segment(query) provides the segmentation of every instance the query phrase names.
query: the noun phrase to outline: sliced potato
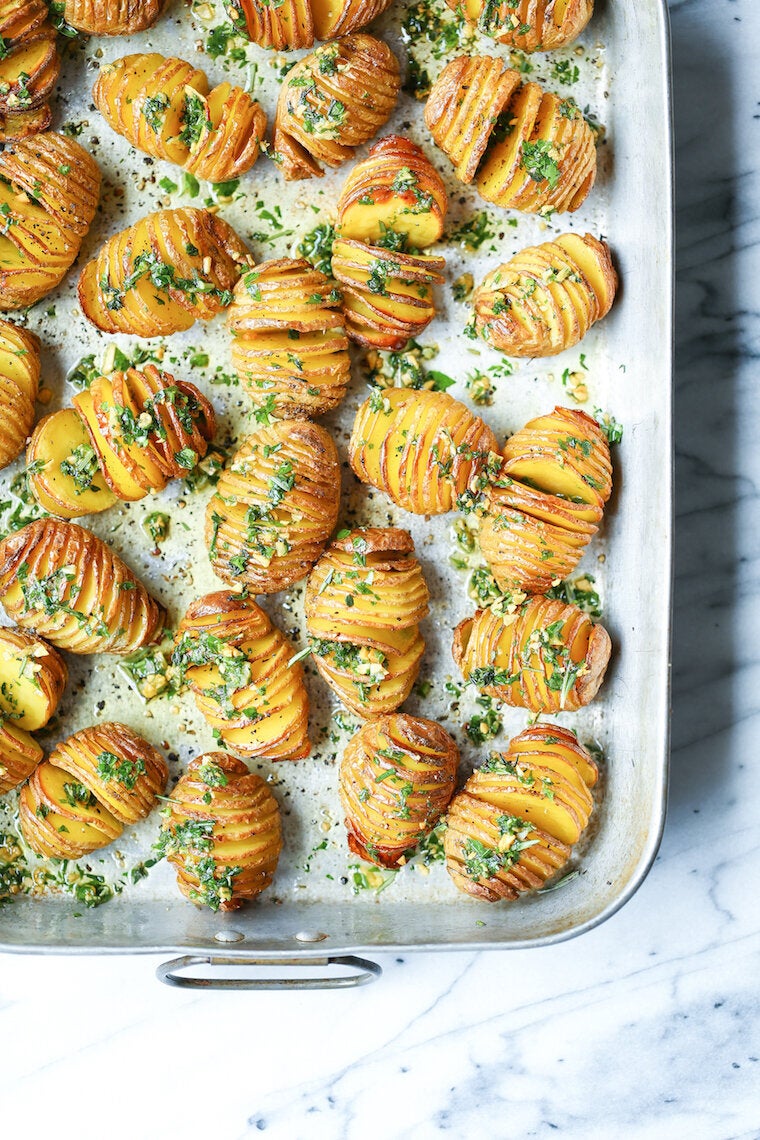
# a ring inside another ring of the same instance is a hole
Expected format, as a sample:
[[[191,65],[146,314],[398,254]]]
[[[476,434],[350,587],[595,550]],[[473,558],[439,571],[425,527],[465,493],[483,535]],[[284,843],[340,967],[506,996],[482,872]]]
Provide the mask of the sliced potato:
[[[52,514],[65,518],[75,518],[105,510],[117,501],[106,483],[98,463],[98,458],[82,420],[74,409],[64,409],[44,417],[38,424],[28,445],[26,458],[29,484],[40,505]]]
[[[23,631],[0,627],[0,714],[25,730],[34,731],[45,726],[56,711],[67,681],[67,668],[58,653],[41,639]]]

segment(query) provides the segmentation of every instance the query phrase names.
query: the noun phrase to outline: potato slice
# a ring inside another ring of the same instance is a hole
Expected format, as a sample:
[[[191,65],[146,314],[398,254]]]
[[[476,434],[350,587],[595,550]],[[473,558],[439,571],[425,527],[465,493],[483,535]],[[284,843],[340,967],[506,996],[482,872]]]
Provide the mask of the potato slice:
[[[64,518],[75,518],[109,509],[117,500],[109,489],[99,468],[97,455],[90,442],[88,433],[75,409],[64,409],[44,417],[38,424],[28,445],[26,459],[29,484],[40,505],[49,512]]]
[[[21,728],[32,732],[44,727],[55,713],[66,684],[67,668],[58,653],[40,639],[22,631],[0,627],[0,714]]]

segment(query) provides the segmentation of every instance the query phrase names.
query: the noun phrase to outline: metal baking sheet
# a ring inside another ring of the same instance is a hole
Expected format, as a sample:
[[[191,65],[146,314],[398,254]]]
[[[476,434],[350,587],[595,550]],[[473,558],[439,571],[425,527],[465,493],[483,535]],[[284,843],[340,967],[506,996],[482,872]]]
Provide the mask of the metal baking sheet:
[[[180,898],[169,866],[158,865],[133,885],[129,871],[149,856],[159,823],[158,814],[88,861],[91,871],[124,888],[112,901],[90,910],[64,892],[20,898],[0,910],[0,950],[77,952],[219,951],[221,938],[234,940],[236,957],[321,956],[375,948],[522,947],[555,941],[588,929],[615,911],[639,886],[655,855],[664,821],[667,774],[672,526],[671,356],[672,352],[672,167],[668,21],[664,0],[642,0],[637,4],[603,4],[578,44],[553,55],[531,57],[531,77],[573,97],[605,126],[597,187],[578,213],[545,220],[490,208],[450,178],[447,161],[432,145],[422,119],[422,104],[405,94],[384,133],[402,132],[424,145],[451,188],[450,233],[485,208],[495,236],[474,253],[453,240],[439,248],[447,261],[448,285],[438,292],[439,316],[420,339],[438,349],[431,366],[457,379],[451,393],[467,402],[466,374],[497,364],[498,355],[462,336],[467,310],[452,299],[451,284],[465,271],[476,277],[524,246],[569,228],[608,236],[623,283],[613,312],[575,349],[555,359],[517,362],[512,376],[496,378],[496,402],[480,411],[500,437],[558,403],[572,403],[562,373],[582,371],[589,395],[582,408],[604,408],[624,424],[624,439],[614,454],[615,488],[602,529],[579,568],[595,575],[615,649],[602,694],[588,709],[557,718],[605,750],[601,796],[588,842],[578,848],[572,865],[579,871],[557,889],[498,906],[481,905],[456,892],[440,863],[428,867],[416,860],[379,889],[356,889],[337,796],[337,761],[354,723],[306,661],[312,708],[313,756],[300,764],[250,764],[268,777],[284,812],[285,848],[273,887],[255,903],[228,917],[197,909]],[[197,54],[222,19],[221,5],[174,3],[155,29],[127,40],[90,39],[67,50],[55,107],[55,127],[72,123],[105,174],[101,207],[79,260],[81,266],[108,236],[160,205],[201,204],[215,194],[203,183],[196,199],[167,189],[165,179],[182,186],[182,171],[136,152],[94,112],[88,93],[100,64],[128,52],[151,50],[190,57],[217,82],[228,76],[253,86],[272,122],[282,67],[289,61],[249,45],[240,64]],[[453,515],[429,519],[405,514],[346,472],[341,522],[402,525],[411,531],[434,600],[423,627],[427,648],[420,678],[432,683],[429,696],[411,696],[405,710],[438,719],[456,736],[462,751],[462,780],[491,745],[470,745],[462,727],[476,709],[472,690],[456,699],[445,685],[459,679],[450,655],[451,630],[475,605],[467,596],[468,573],[451,566]],[[211,574],[202,538],[203,512],[210,490],[189,493],[176,483],[159,495],[82,521],[111,544],[167,606],[174,624],[192,598],[223,585]],[[58,717],[40,737],[45,747],[92,722],[121,718],[169,753],[173,780],[191,757],[216,745],[189,696],[145,704],[128,684],[115,657],[67,657],[71,679]],[[220,212],[248,242],[257,260],[292,253],[303,235],[332,214],[348,166],[306,183],[284,184],[272,163],[261,159]],[[71,402],[68,371],[87,352],[99,359],[112,341],[128,354],[136,340],[104,337],[87,324],[76,305],[76,267],[61,288],[22,317],[43,339],[43,384],[51,398],[46,411]],[[201,385],[218,409],[221,441],[241,440],[252,427],[247,398],[238,387],[216,382],[232,373],[223,319],[165,340],[164,366]],[[300,587],[262,602],[298,648],[304,646]],[[332,429],[344,456],[353,415],[368,390],[357,352],[353,383],[342,409],[321,421]],[[157,508],[171,514],[171,533],[157,556],[140,522]],[[375,26],[404,60],[400,27],[406,8],[397,2]],[[505,707],[496,748],[525,727],[526,712]],[[0,831],[13,827],[14,796],[0,810]],[[477,38],[473,50],[506,56],[507,50]],[[4,500],[18,464],[0,480],[0,501]],[[444,64],[414,49],[435,76]],[[206,369],[190,367],[198,350],[211,358]],[[559,83],[577,68],[577,82]]]

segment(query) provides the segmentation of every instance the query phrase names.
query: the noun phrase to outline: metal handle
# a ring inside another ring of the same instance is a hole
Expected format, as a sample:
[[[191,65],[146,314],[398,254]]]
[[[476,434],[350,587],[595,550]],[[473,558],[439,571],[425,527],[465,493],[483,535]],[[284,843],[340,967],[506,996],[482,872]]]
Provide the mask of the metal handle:
[[[167,985],[185,988],[233,990],[316,989],[340,989],[356,987],[371,983],[382,975],[382,969],[377,963],[355,956],[311,958],[296,958],[260,959],[253,958],[205,955],[185,955],[161,964],[157,968],[156,973],[159,980]],[[356,973],[334,977],[324,976],[313,978],[286,978],[282,977],[237,979],[206,977],[202,978],[184,977],[180,972],[196,965],[207,965],[213,967],[274,967],[316,967],[344,966],[354,969]]]

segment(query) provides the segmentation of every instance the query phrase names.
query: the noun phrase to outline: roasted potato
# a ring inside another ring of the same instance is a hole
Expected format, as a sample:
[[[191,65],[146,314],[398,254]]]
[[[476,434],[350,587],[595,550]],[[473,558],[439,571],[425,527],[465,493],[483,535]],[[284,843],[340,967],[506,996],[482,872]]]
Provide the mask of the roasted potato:
[[[445,810],[454,791],[459,755],[455,741],[441,726],[431,720],[393,713],[365,724],[347,744],[340,765],[339,786],[350,850],[361,858],[384,867],[396,867],[404,863],[404,855],[431,831]]]
[[[244,762],[222,752],[211,752],[193,759],[186,772],[172,790],[168,811],[160,832],[157,849],[176,869],[178,885],[183,895],[191,901],[217,911],[232,911],[261,893],[272,881],[282,848],[281,823],[279,807],[265,779],[249,772]]]
[[[596,154],[594,134],[574,101],[545,91],[536,83],[523,83],[520,73],[487,56],[461,57],[449,62],[432,88],[425,110],[425,119],[435,142],[450,158],[459,177],[468,182],[474,180],[482,197],[499,206],[531,213],[555,213],[577,210],[591,190],[596,176]]]
[[[183,60],[154,54],[128,55],[104,65],[93,88],[93,101],[111,127],[139,149],[155,157],[174,162],[199,177],[217,183],[234,179],[248,171],[257,160],[266,131],[266,115],[258,102],[240,88],[225,82],[212,89],[205,74]]]
[[[495,437],[489,427],[462,404],[444,392],[403,388],[375,390],[357,412],[349,445],[349,461],[357,478],[382,490],[399,506],[417,514],[440,514],[466,504],[469,497],[486,485],[488,472],[494,467],[498,470],[501,462]]]
[[[598,512],[609,499],[612,488],[612,470],[608,440],[599,424],[584,411],[556,406],[552,413],[533,419],[506,441],[503,452],[505,461],[503,471],[504,476],[527,483],[542,492],[568,500],[568,509],[575,508],[577,516],[591,522],[598,521]]]
[[[463,791],[454,798],[449,809],[444,842],[448,871],[459,890],[485,901],[515,900],[522,893],[541,887],[565,865],[575,844],[587,826],[595,804],[590,791],[599,777],[596,763],[570,730],[552,724],[533,725],[511,741],[507,752],[494,752],[468,780]]]
[[[457,0],[445,0],[452,10],[461,11],[467,23],[476,27],[479,32],[513,49],[527,53],[557,50],[574,42],[586,27],[593,13],[594,0],[495,0],[464,0],[464,6]]]
[[[56,44],[56,33],[48,17],[48,9],[44,0],[5,0],[0,6],[0,106],[0,141],[5,142],[24,138],[45,129],[50,124],[51,112],[47,100],[52,93],[59,73],[60,60]]]
[[[489,610],[478,610],[474,616],[459,623],[454,632],[453,656],[465,680],[474,684],[481,692],[512,706],[526,708],[535,713],[554,713],[577,710],[591,702],[602,684],[611,652],[611,640],[605,628],[595,623],[577,606],[538,596],[525,601],[514,613],[498,615]]]
[[[109,36],[130,35],[147,29],[155,23],[161,12],[166,0],[64,0],[63,17],[70,26],[84,33]]]
[[[400,71],[397,59],[384,42],[366,34],[345,35],[332,43],[323,45],[297,63],[284,79],[277,106],[273,139],[275,155],[287,181],[323,176],[320,163],[334,168],[353,156],[354,148],[370,140],[390,117],[400,90]]]
[[[246,247],[231,227],[221,218],[205,209],[181,207],[157,211],[110,238],[96,257],[83,268],[79,281],[79,299],[85,317],[100,330],[111,333],[122,332],[146,338],[167,335],[190,328],[196,320],[208,320],[222,311],[231,303],[233,289],[248,258]]]
[[[66,685],[68,671],[60,655],[40,638],[26,632],[0,626],[0,717],[27,731],[35,731],[45,726],[55,713]]]
[[[282,3],[271,5],[264,0],[225,0],[225,8],[229,18],[238,32],[262,47],[282,51],[312,47],[315,40],[331,40],[363,28],[388,8],[391,0],[325,0],[286,0]]]
[[[110,490],[101,472],[96,451],[92,445],[84,422],[74,408],[66,408],[50,414],[39,421],[27,448],[26,458],[28,483],[35,497],[44,510],[61,518],[76,518],[105,510],[116,503],[117,498]]]
[[[337,520],[340,500],[341,472],[337,450],[330,434],[323,428],[309,421],[279,421],[257,431],[246,440],[222,474],[206,509],[205,535],[213,570],[225,581],[253,594],[271,593],[286,589],[305,576],[320,556]]]
[[[344,237],[372,245],[388,240],[390,235],[405,239],[401,248],[406,248],[406,240],[413,249],[422,249],[435,243],[442,236],[449,198],[442,179],[420,147],[404,136],[392,135],[380,140],[371,147],[367,157],[356,164],[348,175],[338,202],[337,231]]]
[[[394,251],[353,240],[339,239],[334,244],[332,264],[333,274],[341,286],[345,322],[349,337],[362,346],[383,349],[402,349],[410,339],[420,334],[436,315],[432,286],[444,284],[444,258]]]
[[[309,755],[308,722],[308,700],[300,662],[293,660],[293,650],[286,638],[272,623],[267,614],[245,595],[221,591],[204,596],[190,605],[179,627],[172,662],[182,681],[186,680],[194,694],[198,708],[226,747],[245,756],[259,756],[272,760],[299,760]]]
[[[45,753],[28,731],[20,728],[12,721],[0,719],[0,796],[4,795],[24,782],[43,759]]]
[[[363,28],[384,12],[390,7],[391,0],[336,0],[311,0],[315,39],[325,41],[347,35]]]
[[[108,722],[82,729],[57,746],[46,761],[38,765],[22,790],[19,802],[19,819],[22,835],[33,851],[45,858],[77,859],[109,844],[120,836],[125,826],[133,825],[149,815],[167,783],[168,771],[164,757],[144,739],[123,723]]]
[[[57,647],[81,654],[103,652],[129,654],[154,641],[163,629],[165,613],[143,585],[101,539],[74,523],[45,518],[26,525],[0,542],[0,600],[9,617],[23,628],[33,630]]]
[[[337,407],[345,395],[350,378],[350,360],[339,291],[328,277],[304,260],[279,259],[264,262],[243,273],[235,288],[226,320],[233,338],[231,351],[233,365],[256,407],[279,417],[294,418],[319,416]]]
[[[91,156],[74,140],[53,132],[47,132],[12,143],[0,153],[0,212],[5,217],[0,232],[0,311],[19,309],[35,303],[58,285],[74,261],[95,214],[100,194],[100,171]]]
[[[405,701],[416,679],[425,645],[418,625],[428,612],[428,590],[418,561],[413,557],[414,545],[409,532],[394,528],[369,528],[355,530],[333,542],[311,572],[306,589],[305,612],[313,659],[321,675],[347,706],[366,720],[394,711]]]
[[[508,262],[491,271],[474,293],[475,328],[487,343],[510,356],[523,357],[542,357],[555,355],[578,344],[593,324],[607,315],[614,301],[618,280],[607,243],[587,234],[566,233],[549,242],[522,250]]]
[[[39,340],[34,334],[7,321],[0,320],[0,470],[12,462],[22,451],[34,424],[35,408],[39,385],[40,367]]]

